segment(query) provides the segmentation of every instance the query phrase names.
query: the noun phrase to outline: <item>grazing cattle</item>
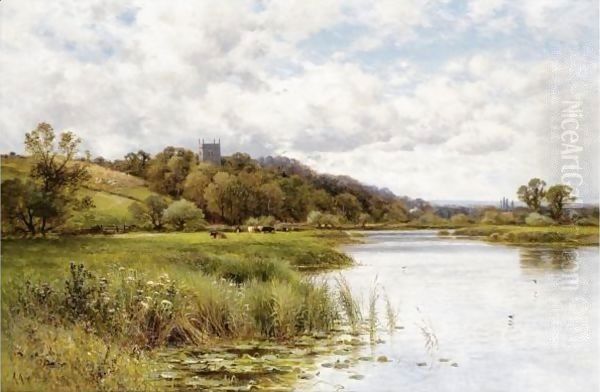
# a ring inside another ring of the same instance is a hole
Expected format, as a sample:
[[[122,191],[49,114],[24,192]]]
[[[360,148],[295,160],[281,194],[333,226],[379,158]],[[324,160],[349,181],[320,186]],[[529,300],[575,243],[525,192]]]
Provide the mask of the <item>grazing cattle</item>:
[[[223,239],[227,238],[225,234],[217,231],[212,231],[211,230],[210,235],[213,239]]]
[[[247,228],[249,233],[252,233],[256,231],[256,228],[253,226],[248,226],[248,228]]]
[[[261,232],[266,233],[273,233],[275,232],[275,228],[271,226],[264,226],[261,228]]]

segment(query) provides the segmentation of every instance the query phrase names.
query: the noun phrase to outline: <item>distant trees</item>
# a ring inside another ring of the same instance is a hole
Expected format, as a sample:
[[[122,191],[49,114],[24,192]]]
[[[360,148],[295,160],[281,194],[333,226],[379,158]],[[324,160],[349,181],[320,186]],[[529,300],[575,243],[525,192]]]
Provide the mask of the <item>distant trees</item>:
[[[146,224],[150,224],[154,230],[162,230],[164,223],[164,213],[168,206],[167,202],[163,197],[156,195],[150,195],[141,203],[134,203],[129,206],[129,211],[138,223]]]
[[[88,197],[77,199],[75,193],[90,176],[85,165],[75,162],[81,140],[71,132],[62,132],[58,139],[51,125],[46,123],[41,123],[32,131],[25,134],[25,149],[31,156],[33,163],[30,172],[30,179],[25,181],[18,179],[5,181],[2,185],[2,221],[16,231],[21,231],[34,235],[39,233],[43,235],[61,226],[66,220],[71,211],[93,208],[93,201]]]
[[[238,153],[222,158],[220,166],[201,163],[194,152],[184,148],[168,147],[153,157],[143,150],[127,153],[123,159],[112,161],[99,157],[92,161],[97,164],[143,178],[151,190],[175,200],[185,199],[190,201],[207,214],[207,220],[237,225],[251,217],[272,216],[278,221],[299,222],[306,221],[309,211],[321,211],[345,222],[405,222],[409,220],[408,205],[411,199],[398,197],[388,190],[364,185],[350,177],[319,174],[296,160],[280,157],[256,160],[244,153]],[[148,213],[148,206],[142,202],[132,206],[131,212],[137,221],[150,224],[154,227],[162,227],[162,222],[152,224],[150,218],[145,217]]]
[[[526,203],[527,205],[537,215],[531,214],[527,220],[527,224],[534,224],[534,222],[541,224],[548,224],[549,218],[545,219],[541,218],[542,203],[545,201],[547,204],[550,216],[554,221],[559,221],[564,218],[564,209],[565,205],[576,200],[572,193],[572,188],[566,185],[558,184],[552,186],[546,190],[546,182],[537,178],[532,178],[527,185],[521,186],[517,192],[519,199]]]
[[[538,178],[532,178],[527,185],[523,185],[519,187],[517,193],[519,200],[523,201],[527,206],[535,212],[539,212],[543,200],[546,194],[545,188],[546,182]]]

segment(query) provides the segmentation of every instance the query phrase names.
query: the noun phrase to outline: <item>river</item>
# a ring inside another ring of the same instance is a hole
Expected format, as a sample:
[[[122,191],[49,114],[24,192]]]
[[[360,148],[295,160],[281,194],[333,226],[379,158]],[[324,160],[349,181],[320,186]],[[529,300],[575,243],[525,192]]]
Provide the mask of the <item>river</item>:
[[[385,325],[384,301],[380,299],[378,307],[378,344],[362,346],[354,355],[354,365],[347,369],[321,368],[317,377],[297,386],[304,390],[397,391],[546,391],[597,391],[599,386],[598,358],[598,248],[519,247],[491,244],[477,240],[441,237],[430,231],[408,231],[404,232],[367,232],[365,243],[349,246],[345,249],[356,261],[358,265],[340,272],[327,273],[327,279],[344,276],[356,294],[367,303],[370,290],[377,286],[380,297],[387,295],[398,314],[397,327],[392,334]],[[383,355],[390,360],[385,363],[355,360],[366,356],[376,358]],[[334,356],[326,361],[345,360]]]

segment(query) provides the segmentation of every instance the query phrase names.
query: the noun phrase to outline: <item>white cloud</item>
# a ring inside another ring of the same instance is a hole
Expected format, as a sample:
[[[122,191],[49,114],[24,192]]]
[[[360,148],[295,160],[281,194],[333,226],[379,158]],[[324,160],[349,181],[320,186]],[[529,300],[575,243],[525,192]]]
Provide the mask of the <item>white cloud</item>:
[[[533,151],[543,132],[544,102],[548,77],[545,60],[524,60],[509,49],[481,48],[444,54],[419,48],[420,41],[431,45],[442,33],[448,41],[464,39],[465,26],[486,26],[489,34],[516,28],[516,20],[530,27],[532,34],[543,37],[565,3],[517,6],[499,0],[470,3],[462,25],[446,27],[450,18],[449,3],[412,0],[368,2],[364,0],[295,3],[238,1],[196,3],[161,1],[110,2],[38,1],[25,5],[9,2],[0,7],[2,21],[0,67],[2,151],[21,151],[23,134],[41,121],[51,122],[57,129],[72,129],[81,135],[93,153],[115,158],[139,147],[155,152],[167,145],[183,145],[194,149],[198,138],[220,137],[227,152],[242,150],[257,154],[286,153],[309,161],[321,170],[353,175],[366,182],[387,186],[399,193],[436,198],[465,197],[482,198],[510,192],[523,174],[537,170]],[[315,34],[342,26],[354,26],[365,32],[342,43],[320,42]],[[335,46],[317,58],[310,55],[321,43]],[[586,4],[579,1],[566,15],[572,19]],[[576,26],[583,28],[589,23],[585,19]],[[445,180],[453,186],[439,187]]]

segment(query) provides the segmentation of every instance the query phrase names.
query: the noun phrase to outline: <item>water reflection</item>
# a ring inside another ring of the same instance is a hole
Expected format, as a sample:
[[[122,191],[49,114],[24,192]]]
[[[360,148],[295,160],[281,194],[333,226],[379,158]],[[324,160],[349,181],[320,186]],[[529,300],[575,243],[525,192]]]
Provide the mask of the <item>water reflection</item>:
[[[521,267],[525,269],[537,269],[542,270],[546,269],[561,270],[572,270],[578,268],[578,250],[570,248],[539,248],[519,248],[519,256]]]

